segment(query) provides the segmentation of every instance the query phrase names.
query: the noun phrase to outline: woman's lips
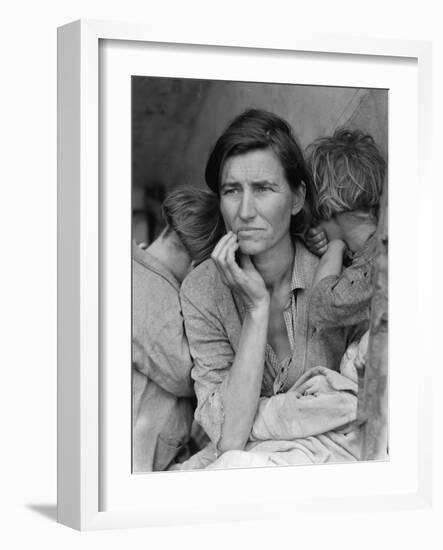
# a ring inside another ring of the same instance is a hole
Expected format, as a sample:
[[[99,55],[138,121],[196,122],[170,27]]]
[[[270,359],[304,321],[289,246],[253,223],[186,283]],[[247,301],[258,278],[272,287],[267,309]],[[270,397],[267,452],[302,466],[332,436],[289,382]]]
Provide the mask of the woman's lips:
[[[261,228],[253,227],[241,227],[243,228],[239,228],[237,232],[239,233],[242,232],[250,232],[259,231],[263,230]]]
[[[251,237],[255,235],[262,230],[261,228],[249,227],[251,228],[247,227],[238,229],[237,234],[239,238],[246,238]]]

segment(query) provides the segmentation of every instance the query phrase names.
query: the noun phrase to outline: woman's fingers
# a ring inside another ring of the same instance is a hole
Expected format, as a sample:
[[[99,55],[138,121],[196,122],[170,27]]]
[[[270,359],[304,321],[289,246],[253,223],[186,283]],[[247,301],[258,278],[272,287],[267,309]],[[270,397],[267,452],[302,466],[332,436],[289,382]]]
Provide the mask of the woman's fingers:
[[[230,234],[229,232],[221,238],[214,248],[211,254],[211,258],[212,258],[216,267],[219,272],[224,283],[227,284],[227,280],[224,274],[224,271],[221,266],[220,259],[222,253],[226,242],[230,238]]]
[[[227,250],[234,238],[232,232],[228,232],[225,236],[223,236],[217,244],[212,253],[211,256],[214,261],[220,265],[225,263],[226,254]]]
[[[223,251],[225,247],[227,242],[232,238],[233,234],[230,230],[228,233],[221,238],[214,248],[212,253],[211,256],[214,260],[217,260],[220,256],[221,252]]]
[[[261,276],[255,268],[249,256],[240,255],[240,266],[236,260],[235,253],[239,248],[239,244],[236,235],[230,232],[219,241],[211,255],[217,268],[221,275],[223,281],[232,289],[237,291],[243,296],[246,306],[252,308],[256,307],[264,303],[268,300],[269,296],[263,280]]]
[[[312,379],[310,379],[301,386],[298,390],[301,394],[306,396],[309,395],[313,395],[319,392],[316,384]]]
[[[239,246],[237,241],[233,240],[228,243],[225,250],[225,255],[223,264],[223,268],[232,288],[238,288],[239,284],[241,284],[244,277],[244,275],[242,271],[238,265],[235,258],[235,253]]]
[[[219,256],[219,261],[223,268],[227,268],[227,262],[228,256],[232,255],[232,249],[237,246],[237,238],[235,234],[231,234],[228,239],[224,242],[223,246],[220,251]]]
[[[211,256],[215,263],[217,268],[221,274],[224,281],[230,286],[235,286],[235,279],[233,276],[233,267],[232,262],[235,262],[235,251],[238,247],[236,235],[229,231],[219,242],[216,246]]]
[[[237,262],[235,256],[235,254],[239,247],[238,241],[235,241],[229,244],[226,248],[226,252],[225,261],[227,270],[234,280],[240,278],[244,275]]]

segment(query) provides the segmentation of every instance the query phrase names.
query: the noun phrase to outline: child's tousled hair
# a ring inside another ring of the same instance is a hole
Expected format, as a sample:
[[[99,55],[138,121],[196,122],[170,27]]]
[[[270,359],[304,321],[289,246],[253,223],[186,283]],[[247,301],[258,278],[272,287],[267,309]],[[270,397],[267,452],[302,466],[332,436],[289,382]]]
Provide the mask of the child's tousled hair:
[[[165,233],[166,235],[172,230],[176,233],[181,243],[190,256],[195,266],[209,258],[214,246],[224,233],[224,225],[220,214],[218,197],[212,192],[193,187],[175,190],[168,194],[162,205],[163,215],[166,225]]]
[[[372,137],[360,131],[340,128],[334,132],[333,136],[318,139],[309,146],[307,152],[316,194],[315,207],[315,217],[326,220],[339,213],[360,210],[368,212],[377,217],[379,204],[382,192],[385,174],[385,162]]]

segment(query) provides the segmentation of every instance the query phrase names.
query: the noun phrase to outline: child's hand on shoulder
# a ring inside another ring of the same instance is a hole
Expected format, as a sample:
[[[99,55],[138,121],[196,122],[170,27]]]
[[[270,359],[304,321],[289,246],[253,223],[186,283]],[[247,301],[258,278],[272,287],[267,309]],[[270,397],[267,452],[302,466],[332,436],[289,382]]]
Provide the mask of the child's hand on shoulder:
[[[344,241],[344,237],[342,229],[334,217],[328,220],[322,220],[319,225],[311,227],[307,232],[305,239],[306,245],[310,252],[320,257],[324,255],[328,248],[328,242],[339,240]]]
[[[325,232],[320,225],[309,229],[306,234],[305,241],[307,247],[310,252],[320,257],[325,253],[328,247],[328,240],[327,236]]]

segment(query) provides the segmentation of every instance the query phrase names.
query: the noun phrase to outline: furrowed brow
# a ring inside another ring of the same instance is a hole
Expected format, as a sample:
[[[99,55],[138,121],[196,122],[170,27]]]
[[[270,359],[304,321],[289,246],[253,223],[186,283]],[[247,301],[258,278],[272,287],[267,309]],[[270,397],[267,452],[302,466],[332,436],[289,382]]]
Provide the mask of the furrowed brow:
[[[242,185],[238,182],[233,180],[231,181],[226,181],[221,183],[220,188],[221,190],[227,187],[238,187]]]
[[[255,185],[259,186],[262,185],[273,186],[277,186],[277,183],[273,181],[264,179],[265,180],[256,180],[251,182],[251,185]]]

